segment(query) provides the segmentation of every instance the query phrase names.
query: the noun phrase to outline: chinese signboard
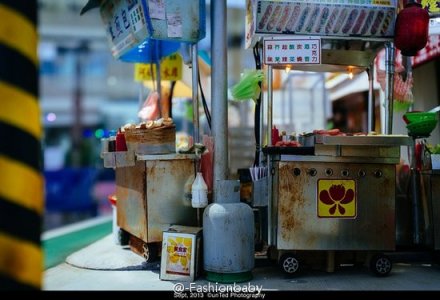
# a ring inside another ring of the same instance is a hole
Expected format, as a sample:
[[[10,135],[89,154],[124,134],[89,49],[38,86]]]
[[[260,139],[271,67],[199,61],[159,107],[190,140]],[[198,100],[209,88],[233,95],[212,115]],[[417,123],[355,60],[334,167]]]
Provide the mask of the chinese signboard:
[[[323,218],[356,218],[357,209],[356,211],[357,198],[356,185],[355,180],[328,180],[322,179],[318,181],[317,206],[317,216]]]
[[[319,38],[314,38],[312,39],[284,39],[264,40],[264,63],[270,65],[278,65],[301,64],[321,64],[321,46]]]
[[[161,76],[161,80],[165,80],[176,81],[182,79],[182,57],[178,54],[173,54],[166,57],[162,60],[160,64]],[[134,77],[135,81],[152,80],[156,75],[156,64],[148,64],[137,63],[135,66],[135,72]]]
[[[149,34],[147,30],[143,7],[142,6],[140,0],[116,0],[103,2],[100,9],[101,17],[105,25],[108,39],[111,46],[111,51],[113,56],[118,58],[119,57],[147,38]]]

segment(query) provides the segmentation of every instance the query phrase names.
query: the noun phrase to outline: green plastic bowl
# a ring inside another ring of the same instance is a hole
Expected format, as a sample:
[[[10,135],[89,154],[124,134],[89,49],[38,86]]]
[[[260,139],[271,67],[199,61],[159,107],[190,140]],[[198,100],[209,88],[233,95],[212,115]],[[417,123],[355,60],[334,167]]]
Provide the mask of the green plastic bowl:
[[[404,114],[403,119],[407,125],[412,123],[425,121],[432,120],[436,120],[437,116],[438,115],[434,112],[408,112]]]
[[[430,136],[431,132],[433,131],[437,124],[437,119],[428,119],[416,122],[412,122],[407,125],[408,133],[411,136],[426,137]]]

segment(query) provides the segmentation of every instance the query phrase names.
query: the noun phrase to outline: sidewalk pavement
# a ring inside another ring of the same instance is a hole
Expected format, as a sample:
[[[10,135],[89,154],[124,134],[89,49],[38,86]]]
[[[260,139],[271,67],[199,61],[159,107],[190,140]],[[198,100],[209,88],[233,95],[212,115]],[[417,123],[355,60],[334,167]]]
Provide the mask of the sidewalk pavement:
[[[386,277],[374,277],[366,267],[339,267],[333,274],[315,270],[305,270],[293,277],[285,275],[276,265],[270,263],[264,258],[256,259],[256,266],[253,271],[253,279],[249,282],[237,284],[243,288],[251,286],[260,288],[264,291],[440,291],[440,266],[426,261],[426,255],[415,253],[405,254],[397,253],[391,258],[395,261],[407,261],[394,263],[392,273]],[[143,258],[131,252],[128,248],[115,245],[110,235],[69,256],[64,263],[47,270],[44,275],[44,290],[114,290],[137,291],[173,291],[177,286],[182,287],[181,283],[174,281],[163,281],[159,279],[160,267],[159,263],[146,263]],[[203,288],[220,289],[234,285],[222,285],[207,281],[203,278],[199,278],[194,283],[182,282],[187,291],[197,291]]]

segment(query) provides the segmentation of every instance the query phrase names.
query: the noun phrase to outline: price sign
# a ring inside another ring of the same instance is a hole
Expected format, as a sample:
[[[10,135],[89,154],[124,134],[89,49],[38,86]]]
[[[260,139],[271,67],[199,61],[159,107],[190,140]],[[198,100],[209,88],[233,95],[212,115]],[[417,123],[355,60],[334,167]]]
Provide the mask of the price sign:
[[[278,65],[301,64],[321,64],[321,44],[319,38],[312,38],[310,39],[282,39],[264,40],[264,63],[268,65]]]

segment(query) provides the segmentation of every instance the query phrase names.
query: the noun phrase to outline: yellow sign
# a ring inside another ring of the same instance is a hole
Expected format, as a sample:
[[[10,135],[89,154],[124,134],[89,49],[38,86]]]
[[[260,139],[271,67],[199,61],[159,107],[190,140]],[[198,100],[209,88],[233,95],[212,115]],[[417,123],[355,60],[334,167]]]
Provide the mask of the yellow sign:
[[[372,3],[374,5],[379,5],[390,6],[392,5],[390,0],[373,0]]]
[[[160,62],[161,80],[165,80],[176,81],[182,79],[182,59],[180,55],[176,53],[166,57]],[[150,64],[136,63],[135,66],[134,77],[135,81],[153,80],[153,76],[157,81],[156,74],[156,64]],[[153,75],[151,70],[151,69],[153,69]]]
[[[318,217],[325,218],[355,218],[357,213],[357,197],[356,184],[355,180],[330,180],[322,179],[318,180],[317,207],[317,211]]]
[[[167,236],[167,252],[166,269],[166,273],[171,274],[176,274],[189,276],[190,274],[192,243],[193,238],[189,237]]]
[[[433,13],[439,13],[440,11],[440,5],[439,0],[422,0],[421,3],[423,8],[428,9],[428,12]]]

